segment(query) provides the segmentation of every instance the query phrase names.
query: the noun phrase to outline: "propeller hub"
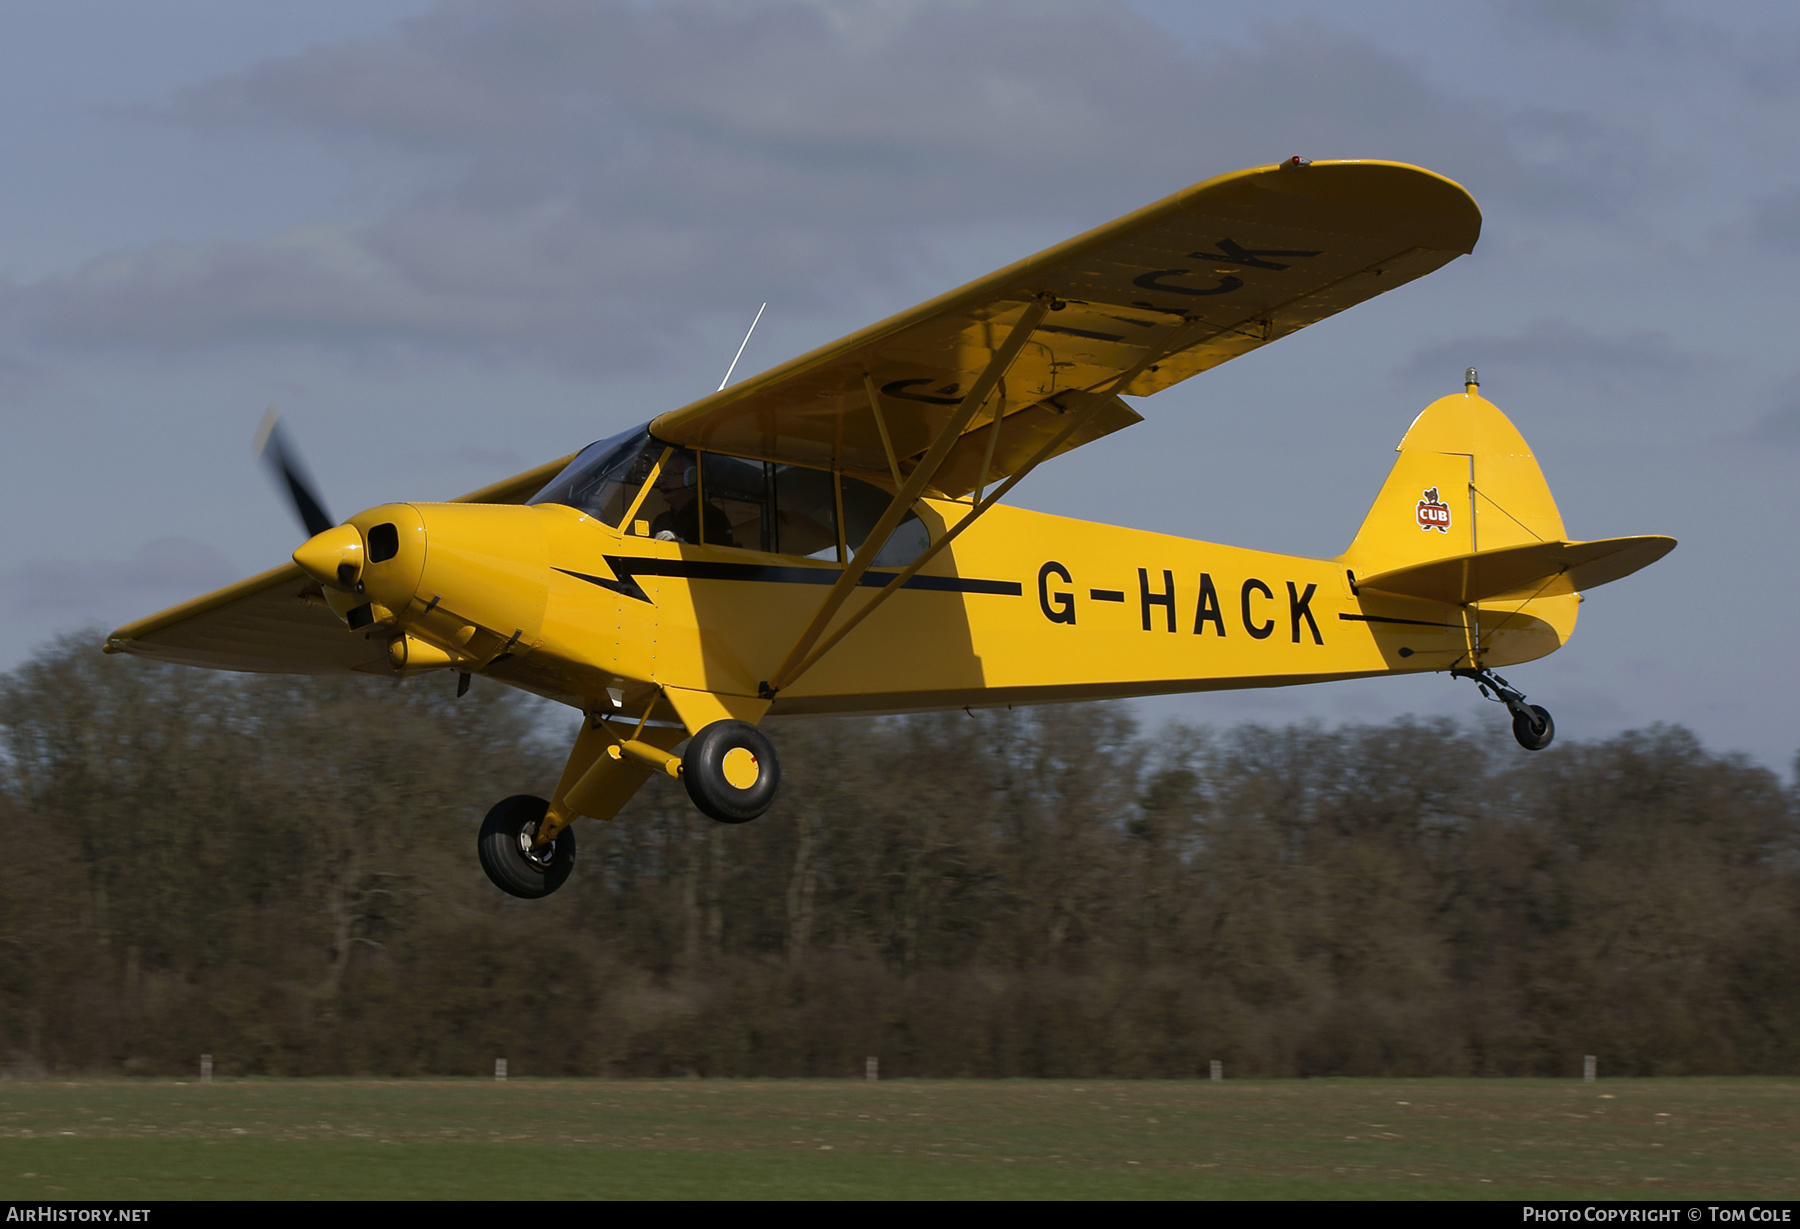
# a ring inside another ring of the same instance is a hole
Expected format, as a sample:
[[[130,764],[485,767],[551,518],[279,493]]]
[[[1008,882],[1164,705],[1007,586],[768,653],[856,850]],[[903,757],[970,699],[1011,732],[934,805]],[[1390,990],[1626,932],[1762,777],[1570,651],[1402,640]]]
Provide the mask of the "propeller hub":
[[[346,524],[332,527],[314,535],[293,552],[292,558],[306,573],[323,585],[354,593],[360,590],[365,558],[365,549],[361,533],[352,525]]]

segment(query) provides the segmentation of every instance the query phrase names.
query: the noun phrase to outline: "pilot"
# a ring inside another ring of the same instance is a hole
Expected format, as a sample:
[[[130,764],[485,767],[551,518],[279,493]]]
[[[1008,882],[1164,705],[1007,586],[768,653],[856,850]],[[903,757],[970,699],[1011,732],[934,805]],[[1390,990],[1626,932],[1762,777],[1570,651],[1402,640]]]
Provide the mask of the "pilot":
[[[706,545],[735,546],[730,521],[724,512],[708,501],[703,504],[697,497],[697,471],[692,454],[672,455],[658,475],[656,486],[669,507],[655,517],[651,526],[651,536],[658,540],[700,544],[700,514],[704,506]]]

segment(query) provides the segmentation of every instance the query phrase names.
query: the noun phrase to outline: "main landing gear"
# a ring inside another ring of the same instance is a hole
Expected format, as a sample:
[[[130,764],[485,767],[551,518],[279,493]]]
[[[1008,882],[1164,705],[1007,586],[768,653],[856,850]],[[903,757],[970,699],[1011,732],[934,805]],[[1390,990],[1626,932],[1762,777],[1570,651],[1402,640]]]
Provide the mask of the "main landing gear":
[[[735,824],[747,822],[761,816],[771,804],[779,785],[780,769],[772,744],[754,725],[738,720],[718,720],[704,727],[690,742],[682,763],[681,779],[696,808],[718,822]]]
[[[1537,751],[1548,747],[1554,739],[1554,723],[1549,712],[1541,706],[1525,704],[1525,695],[1488,669],[1458,669],[1451,670],[1453,677],[1475,680],[1484,696],[1506,705],[1512,716],[1513,733],[1516,740],[1526,750]]]
[[[708,724],[689,740],[685,755],[679,758],[648,741],[591,731],[583,735],[600,741],[583,761],[580,740],[571,761],[580,765],[575,779],[559,787],[561,828],[549,821],[550,802],[527,794],[511,797],[495,805],[485,817],[478,838],[478,855],[484,871],[498,888],[516,897],[535,899],[551,894],[569,878],[576,855],[575,836],[566,821],[579,813],[609,818],[654,771],[679,777],[698,810],[720,823],[741,824],[761,816],[772,803],[779,786],[780,768],[772,743],[752,724],[731,718]],[[539,843],[539,830],[554,831],[554,838]]]
[[[531,900],[547,896],[563,884],[572,870],[577,850],[573,829],[565,827],[553,840],[540,845],[535,843],[536,834],[547,814],[549,803],[544,799],[525,794],[506,798],[489,810],[478,835],[478,854],[482,867],[496,887],[514,896]]]

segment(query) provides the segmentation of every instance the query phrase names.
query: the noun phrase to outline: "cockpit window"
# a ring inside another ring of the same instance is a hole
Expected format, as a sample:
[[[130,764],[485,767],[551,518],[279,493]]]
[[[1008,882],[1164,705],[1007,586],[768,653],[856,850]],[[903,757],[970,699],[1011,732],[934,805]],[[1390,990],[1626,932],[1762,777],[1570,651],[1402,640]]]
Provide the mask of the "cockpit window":
[[[562,472],[527,502],[531,504],[560,504],[573,507],[616,527],[628,506],[641,487],[663,446],[651,440],[645,425],[588,446]]]
[[[839,556],[833,475],[828,471],[703,453],[701,488],[703,501],[709,510],[705,536],[707,545],[728,545],[836,562]],[[714,532],[714,514],[729,524],[728,538]]]
[[[711,516],[707,527],[706,544],[732,546],[755,550],[774,550],[768,493],[767,466],[764,462],[706,453],[702,461],[703,498],[710,509],[716,509],[726,528],[726,537],[712,533]]]
[[[775,464],[770,467],[775,511],[776,548],[780,553],[836,562],[838,556],[837,514],[832,472],[796,466]]]
[[[673,448],[664,457],[661,448],[655,454],[663,458],[655,480],[633,517],[632,533],[645,534],[658,540],[700,544],[703,524],[709,540],[730,530],[717,509],[701,501],[697,458],[691,450]]]
[[[857,479],[841,477],[841,487],[846,548],[853,558],[892,501],[892,496],[886,491]],[[903,568],[930,547],[930,533],[914,508],[906,515],[890,534],[870,565],[879,568]]]
[[[835,562],[853,556],[890,502],[891,494],[869,483],[820,470],[669,447],[651,437],[645,425],[588,446],[528,503],[569,505],[630,534],[695,545],[734,547]],[[904,567],[930,546],[930,535],[915,509],[900,522],[872,563],[879,568]],[[660,458],[663,463],[655,482],[645,487]],[[841,536],[838,513],[840,489],[843,511]],[[631,525],[620,524],[635,504]]]

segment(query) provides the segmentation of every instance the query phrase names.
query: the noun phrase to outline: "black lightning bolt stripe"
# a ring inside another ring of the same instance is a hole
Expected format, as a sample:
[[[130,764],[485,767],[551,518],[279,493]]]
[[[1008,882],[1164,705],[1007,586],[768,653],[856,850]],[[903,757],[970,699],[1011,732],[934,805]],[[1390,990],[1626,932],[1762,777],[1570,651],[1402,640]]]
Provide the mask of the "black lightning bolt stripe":
[[[622,578],[618,580],[609,579],[569,569],[555,568],[559,572],[635,599],[649,603],[650,599],[629,573],[620,571],[617,562],[609,558],[608,561]]]
[[[555,570],[643,602],[651,601],[635,578],[642,575],[666,576],[688,579],[742,581],[784,584],[831,585],[842,574],[836,569],[791,567],[658,558],[603,556],[618,579],[614,580],[562,568]],[[957,577],[919,575],[909,578],[901,588],[919,590],[1009,596],[1022,596],[1022,583]],[[859,587],[886,587],[893,575],[869,571],[859,580]]]

